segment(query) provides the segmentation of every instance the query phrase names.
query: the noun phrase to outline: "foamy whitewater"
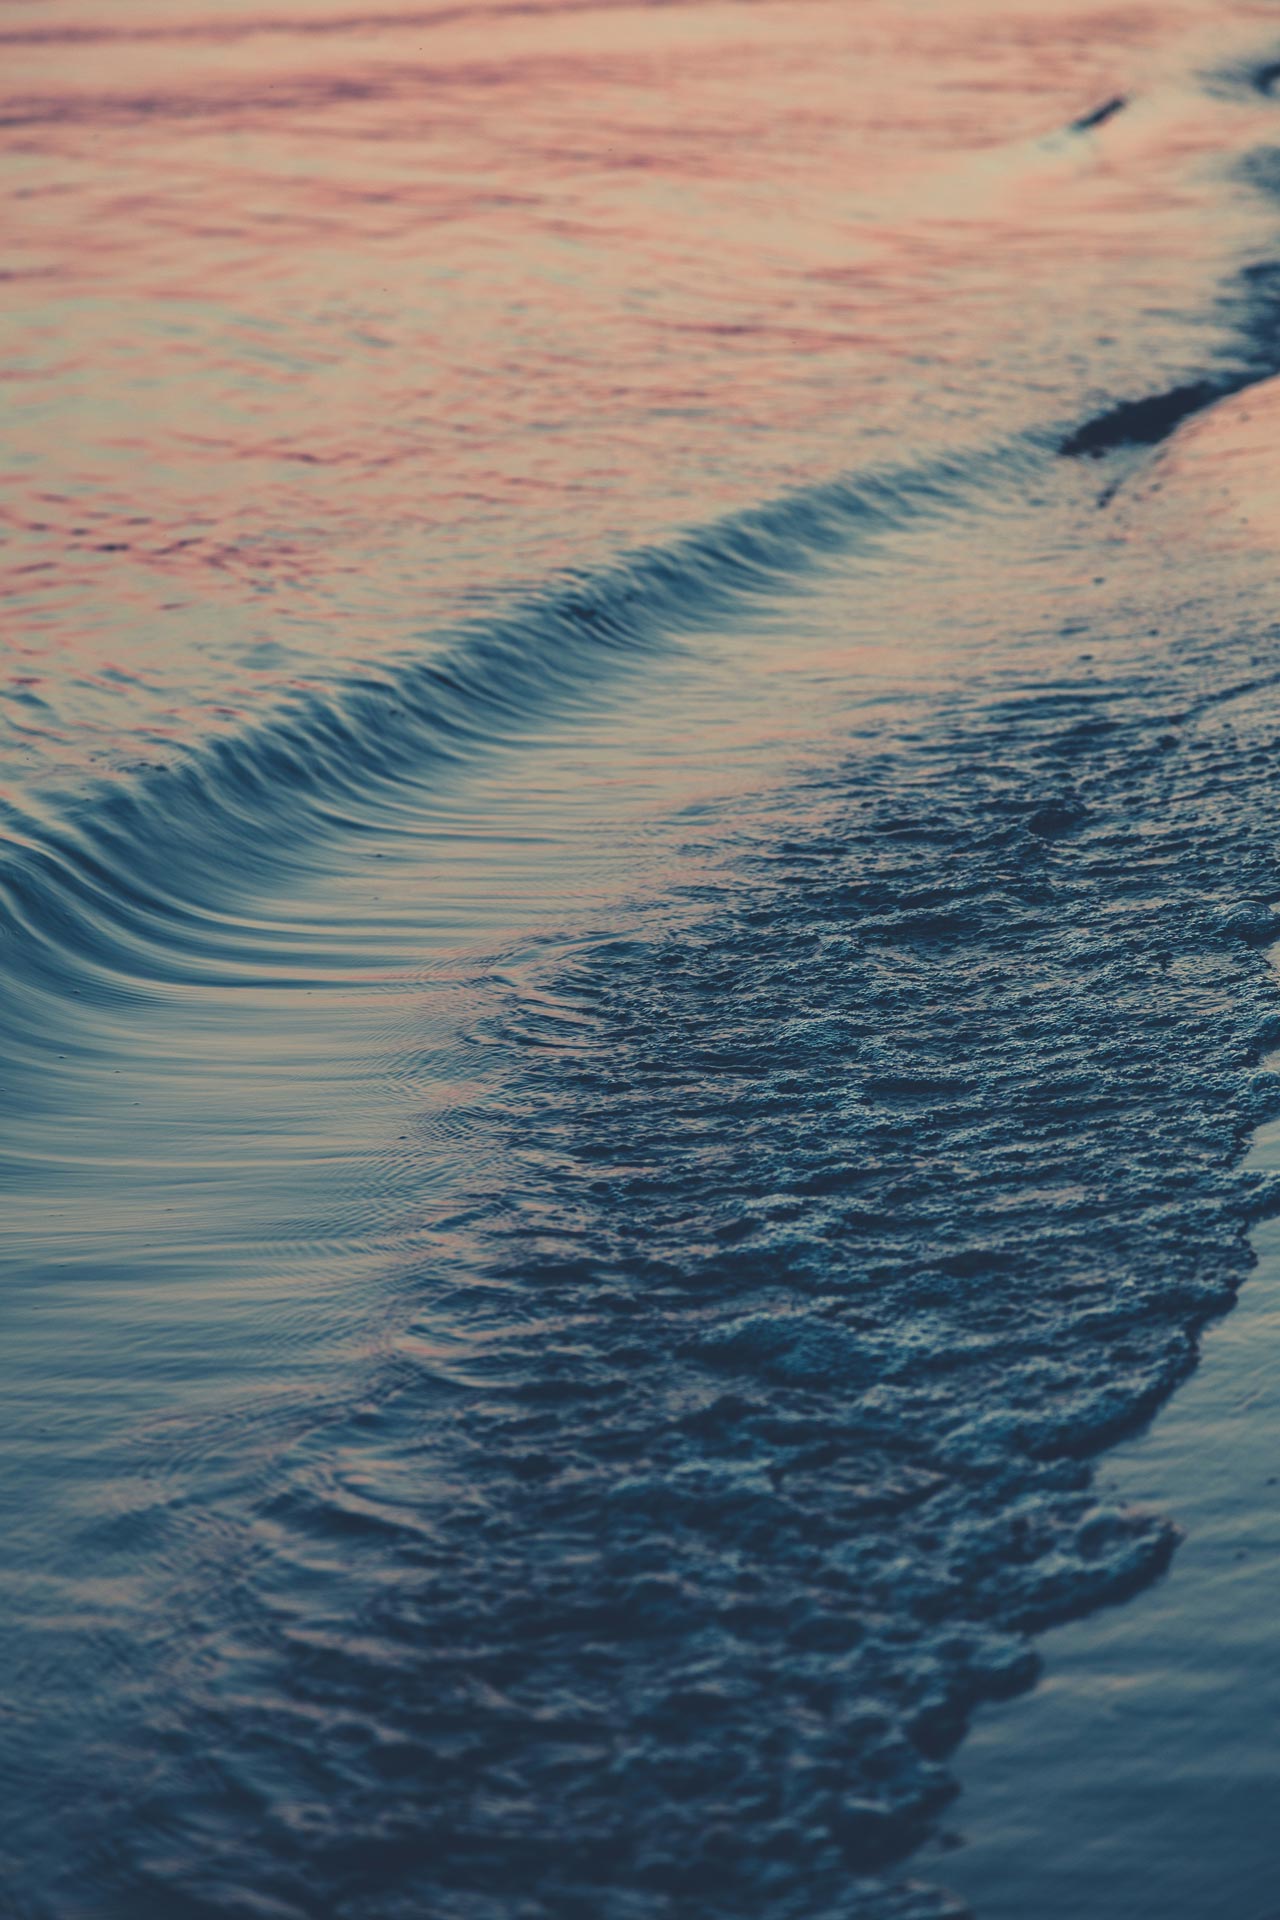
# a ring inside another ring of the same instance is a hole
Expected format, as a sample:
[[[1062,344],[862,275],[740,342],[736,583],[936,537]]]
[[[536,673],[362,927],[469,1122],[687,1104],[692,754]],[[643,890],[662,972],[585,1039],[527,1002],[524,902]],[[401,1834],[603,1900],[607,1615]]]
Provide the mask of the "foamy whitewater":
[[[21,1920],[921,1920],[962,1911],[941,1845],[974,1711],[1035,1682],[1040,1632],[1147,1589],[1176,1555],[1180,1514],[1099,1492],[1098,1458],[1162,1407],[1252,1266],[1249,1230],[1280,1198],[1249,1140],[1278,1111],[1274,774],[1280,742],[1280,593],[1267,491],[1280,359],[1280,15],[1271,3],[1045,7],[1041,0],[517,0],[365,9],[319,0],[9,0],[0,6],[0,138],[6,203],[0,914],[3,1147],[0,1908]]]

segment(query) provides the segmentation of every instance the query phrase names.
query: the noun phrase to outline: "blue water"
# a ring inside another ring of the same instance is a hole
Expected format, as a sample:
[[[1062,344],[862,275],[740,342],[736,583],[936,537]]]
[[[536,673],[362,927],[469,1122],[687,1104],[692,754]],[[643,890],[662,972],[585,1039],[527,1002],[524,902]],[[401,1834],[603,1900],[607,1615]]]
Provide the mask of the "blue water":
[[[1128,1605],[1077,1619],[1044,1639],[1044,1678],[1024,1699],[980,1715],[959,1760],[963,1794],[951,1811],[945,1876],[992,1920],[1034,1912],[1049,1920],[1071,1920],[1082,1911],[1116,1909],[1146,1920],[1174,1911],[1225,1912],[1262,1920],[1274,1912],[1274,1614],[1270,1603],[1280,1551],[1275,1498],[1277,1441],[1277,1223],[1272,1219],[1253,1235],[1260,1261],[1232,1314],[1207,1332],[1200,1369],[1143,1435],[1108,1456],[1099,1473],[1115,1498],[1176,1511],[1182,1538],[1168,1577]],[[1279,1132],[1274,1121],[1257,1137],[1253,1159],[1274,1174]]]
[[[5,8],[5,150],[12,209],[40,207],[14,278],[15,424],[1,895],[5,1252],[0,1580],[9,1658],[0,1741],[5,1912],[145,1920],[563,1920],[908,1920],[957,1910],[935,1849],[970,1714],[1034,1682],[1039,1632],[1149,1586],[1176,1553],[1179,1516],[1099,1495],[1095,1459],[1165,1402],[1250,1270],[1249,1227],[1276,1204],[1275,1177],[1244,1158],[1277,1095],[1257,1065],[1280,1035],[1267,949],[1280,927],[1268,777],[1280,728],[1273,551],[1178,483],[1180,440],[1280,372],[1273,45],[1264,7],[1044,18],[1011,0],[983,28],[959,8],[471,8],[360,19],[329,9],[105,12]]]

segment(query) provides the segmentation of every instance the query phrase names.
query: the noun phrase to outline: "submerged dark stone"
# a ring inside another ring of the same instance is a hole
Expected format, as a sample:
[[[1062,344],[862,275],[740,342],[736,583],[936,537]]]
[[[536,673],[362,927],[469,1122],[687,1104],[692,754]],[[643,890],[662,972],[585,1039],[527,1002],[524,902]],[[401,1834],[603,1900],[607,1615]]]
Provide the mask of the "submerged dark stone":
[[[1081,116],[1071,123],[1071,131],[1078,132],[1090,131],[1101,126],[1125,109],[1128,104],[1127,96],[1117,95],[1092,110]]]
[[[1098,457],[1126,446],[1155,446],[1170,436],[1186,419],[1249,383],[1244,378],[1224,378],[1195,380],[1158,394],[1116,404],[1091,417],[1063,441],[1059,450],[1065,457]]]

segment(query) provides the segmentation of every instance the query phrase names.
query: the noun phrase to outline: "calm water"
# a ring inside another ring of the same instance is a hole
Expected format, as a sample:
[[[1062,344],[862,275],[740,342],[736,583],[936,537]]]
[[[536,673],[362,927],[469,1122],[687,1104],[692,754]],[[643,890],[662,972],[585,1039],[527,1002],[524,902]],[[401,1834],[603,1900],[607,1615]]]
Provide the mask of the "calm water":
[[[1185,416],[1280,371],[1280,17],[1272,5],[514,3],[421,8],[11,0],[0,8],[6,404],[0,1008],[7,1244],[0,1365],[3,1905],[21,1919],[910,1920],[951,1910],[937,1832],[969,1713],[1032,1680],[1038,1631],[1138,1590],[1168,1565],[1178,1516],[1098,1495],[1091,1457],[1147,1418],[1193,1365],[1197,1329],[1230,1302],[1275,1180],[1242,1159],[1275,1094],[1255,1066],[1280,1029],[1264,947],[1280,925],[1269,786],[1280,725],[1274,570],[1266,543],[1222,516],[1230,470],[1161,491],[1161,443]]]
[[[1161,1920],[1171,1912],[1235,1915],[1242,1920],[1269,1920],[1275,1913],[1275,1732],[1278,1685],[1273,1597],[1280,1560],[1280,1521],[1274,1492],[1280,1460],[1279,1312],[1280,1234],[1272,1220],[1257,1235],[1260,1264],[1235,1311],[1209,1334],[1201,1373],[1173,1399],[1150,1432],[1106,1461],[1101,1472],[1113,1494],[1133,1503],[1174,1505],[1185,1534],[1169,1578],[1129,1605],[1074,1621],[1046,1639],[1044,1682],[1023,1699],[982,1716],[960,1763],[964,1793],[950,1817],[969,1839],[964,1851],[948,1853],[944,1872],[989,1920],[1071,1920],[1084,1911],[1118,1911],[1135,1920]],[[1255,1157],[1274,1176],[1280,1161],[1280,1129],[1274,1121],[1259,1136]]]

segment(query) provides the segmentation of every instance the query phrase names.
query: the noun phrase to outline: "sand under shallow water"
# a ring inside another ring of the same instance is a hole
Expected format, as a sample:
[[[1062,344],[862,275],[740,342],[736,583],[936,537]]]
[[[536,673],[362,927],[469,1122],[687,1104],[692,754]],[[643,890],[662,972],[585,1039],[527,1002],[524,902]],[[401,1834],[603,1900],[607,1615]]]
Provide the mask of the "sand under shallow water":
[[[1278,1187],[1247,1143],[1275,1115],[1280,998],[1265,955],[1280,926],[1271,779],[1280,731],[1273,553],[1257,531],[1280,342],[1273,151],[1280,134],[1265,10],[939,8],[595,8],[103,17],[59,3],[41,24],[10,8],[4,128],[16,207],[36,203],[12,343],[27,395],[18,455],[41,479],[23,509],[9,601],[30,624],[13,663],[3,863],[6,1207],[14,1244],[0,1354],[1,1584],[13,1676],[0,1747],[6,1893],[20,1916],[417,1920],[899,1920],[949,1909],[942,1829],[964,1827],[973,1871],[1040,1795],[975,1826],[957,1795],[971,1715],[1033,1683],[1048,1629],[1147,1592],[1178,1559],[1177,1472],[1142,1501],[1104,1463],[1193,1372],[1200,1330],[1230,1306]],[[1132,1770],[1119,1822],[1140,1853],[1151,1777]],[[1194,1686],[1143,1679],[1184,1723]]]
[[[1166,1578],[1126,1608],[1085,1618],[1044,1639],[1042,1681],[1018,1706],[981,1716],[959,1767],[963,1788],[943,1850],[962,1844],[937,1873],[989,1920],[1071,1920],[1081,1912],[1122,1913],[1134,1920],[1176,1920],[1215,1913],[1265,1920],[1275,1911],[1276,1578],[1280,1563],[1280,1323],[1280,1233],[1270,1220],[1251,1234],[1259,1265],[1230,1316],[1207,1332],[1201,1368],[1140,1439],[1107,1456],[1099,1481],[1123,1505],[1176,1514],[1182,1541]],[[1161,546],[1172,527],[1196,518],[1204,544],[1223,554],[1274,556],[1280,548],[1276,454],[1280,385],[1271,381],[1216,406],[1181,434],[1117,507],[1134,537]],[[1273,1120],[1256,1134],[1247,1163],[1269,1177],[1280,1167],[1280,1136]],[[1273,1075],[1280,1061],[1271,1055],[1258,1070]]]
[[[1082,1912],[1122,1913],[1134,1920],[1178,1920],[1216,1913],[1265,1920],[1275,1913],[1276,1578],[1280,1567],[1280,1402],[1276,1385],[1280,1352],[1280,1246],[1273,1223],[1254,1234],[1260,1263],[1232,1314],[1207,1336],[1201,1370],[1158,1417],[1151,1434],[1107,1459],[1101,1477],[1112,1498],[1176,1513],[1184,1537],[1166,1580],[1123,1609],[1098,1615],[1045,1637],[1042,1682],[1026,1699],[978,1722],[959,1765],[963,1792],[949,1819],[966,1843],[932,1870],[992,1920],[1035,1914],[1046,1920],[1071,1920]],[[1253,1159],[1273,1174],[1277,1166],[1275,1125],[1264,1131]]]

